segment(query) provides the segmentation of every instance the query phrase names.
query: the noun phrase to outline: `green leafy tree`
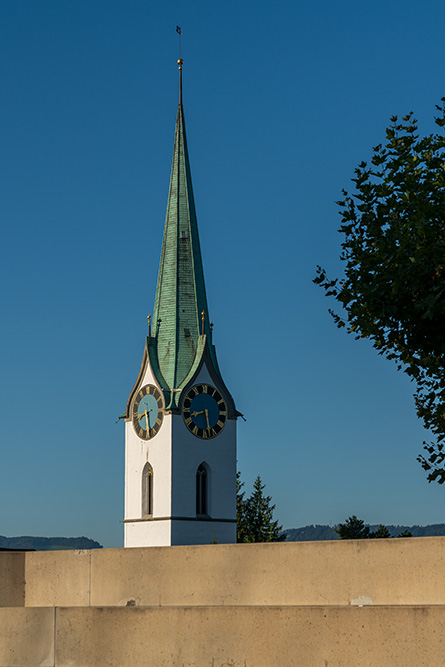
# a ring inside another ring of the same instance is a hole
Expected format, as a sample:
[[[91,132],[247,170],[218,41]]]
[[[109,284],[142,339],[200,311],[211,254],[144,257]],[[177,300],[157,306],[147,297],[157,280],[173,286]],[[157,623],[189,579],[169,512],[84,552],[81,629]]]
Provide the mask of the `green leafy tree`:
[[[425,455],[417,457],[430,481],[445,482],[445,208],[445,97],[436,118],[437,132],[420,139],[416,120],[411,113],[399,120],[393,115],[384,143],[374,147],[370,166],[364,161],[355,169],[355,192],[351,195],[344,189],[342,200],[338,202],[342,221],[339,231],[343,236],[341,259],[344,263],[344,278],[329,279],[322,268],[318,267],[315,282],[324,288],[327,295],[334,297],[343,309],[342,315],[330,311],[338,327],[344,327],[357,338],[368,338],[378,353],[393,361],[410,376],[416,386],[414,397],[417,414],[435,438],[431,444],[424,443]]]
[[[412,533],[408,530],[406,530],[402,532],[396,537],[401,538],[412,537]]]
[[[376,538],[388,538],[392,537],[387,527],[381,524],[380,523],[376,531],[373,531],[369,533],[369,538],[375,539]]]
[[[263,484],[260,475],[256,478],[251,495],[245,501],[243,488],[244,484],[240,478],[240,472],[237,475],[237,542],[278,542],[286,540],[286,535],[282,533],[282,527],[273,517],[275,505],[271,504],[272,498],[264,494],[265,483]]]
[[[365,526],[363,520],[359,519],[354,515],[346,520],[344,524],[339,524],[336,528],[335,526],[335,531],[338,535],[340,540],[349,539],[368,539],[370,531],[369,526]]]

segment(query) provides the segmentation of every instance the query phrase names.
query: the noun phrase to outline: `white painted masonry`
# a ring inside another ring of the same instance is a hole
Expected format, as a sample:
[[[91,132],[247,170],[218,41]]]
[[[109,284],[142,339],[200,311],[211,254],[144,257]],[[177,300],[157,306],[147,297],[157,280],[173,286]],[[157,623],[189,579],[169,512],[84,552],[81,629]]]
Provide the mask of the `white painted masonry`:
[[[125,532],[124,547],[158,546],[217,543],[234,543],[236,539],[236,419],[228,419],[222,432],[214,439],[204,440],[196,437],[187,430],[181,414],[165,414],[162,426],[156,436],[148,441],[141,440],[135,432],[131,420],[125,423]],[[208,518],[196,517],[196,473],[200,463],[205,463],[208,471]],[[147,461],[153,467],[153,515],[149,518],[143,518],[142,495],[142,474]],[[204,363],[192,384],[215,384]],[[147,384],[158,385],[148,362],[137,390]]]

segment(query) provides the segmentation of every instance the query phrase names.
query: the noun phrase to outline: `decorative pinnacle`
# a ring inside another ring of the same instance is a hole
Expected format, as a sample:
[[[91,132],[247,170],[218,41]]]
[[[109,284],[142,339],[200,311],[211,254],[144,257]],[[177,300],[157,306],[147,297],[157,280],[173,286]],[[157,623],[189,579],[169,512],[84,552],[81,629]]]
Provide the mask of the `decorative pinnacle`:
[[[148,335],[150,338],[151,334],[151,315],[149,315],[147,316],[148,324]]]
[[[205,329],[205,312],[204,309],[201,313],[202,325],[202,335],[204,335]]]

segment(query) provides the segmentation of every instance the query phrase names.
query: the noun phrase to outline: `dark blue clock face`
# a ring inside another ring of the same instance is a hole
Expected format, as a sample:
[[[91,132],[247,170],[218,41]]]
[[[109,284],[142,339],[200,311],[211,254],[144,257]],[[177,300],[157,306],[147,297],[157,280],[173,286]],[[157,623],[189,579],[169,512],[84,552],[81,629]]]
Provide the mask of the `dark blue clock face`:
[[[161,427],[163,419],[163,401],[161,393],[158,388],[153,385],[146,385],[138,391],[133,404],[132,419],[134,428],[139,437],[146,440],[155,436]]]
[[[183,402],[183,416],[185,424],[191,433],[199,438],[208,439],[216,436],[221,432],[225,425],[227,417],[227,409],[223,398],[217,389],[208,385],[203,384],[193,386],[187,393]]]
[[[143,429],[147,430],[153,427],[157,420],[159,411],[157,402],[154,396],[150,394],[146,394],[139,402],[138,407],[138,418],[139,424]]]

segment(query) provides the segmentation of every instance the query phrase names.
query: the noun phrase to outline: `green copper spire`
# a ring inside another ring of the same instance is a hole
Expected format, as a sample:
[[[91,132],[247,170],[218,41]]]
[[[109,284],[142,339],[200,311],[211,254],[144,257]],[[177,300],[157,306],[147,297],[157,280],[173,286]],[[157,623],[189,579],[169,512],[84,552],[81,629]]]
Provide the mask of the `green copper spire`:
[[[131,407],[135,392],[140,389],[148,366],[164,395],[166,411],[180,411],[184,394],[198,377],[203,367],[205,376],[209,375],[212,383],[223,395],[228,409],[228,419],[235,419],[240,415],[220,373],[215,348],[212,341],[212,327],[209,318],[189,161],[182,103],[182,69],[183,61],[179,58],[179,102],[176,120],[174,149],[160,264],[153,317],[148,316],[148,334],[142,362],[138,377],[128,400],[125,416],[127,421],[131,419]]]
[[[180,75],[180,95],[176,123],[174,149],[163,241],[154,310],[151,344],[155,346],[157,366],[161,376],[159,383],[172,392],[180,388],[189,374],[206,339],[209,340],[210,329],[202,263],[188,153],[182,102],[182,60],[178,60]]]

